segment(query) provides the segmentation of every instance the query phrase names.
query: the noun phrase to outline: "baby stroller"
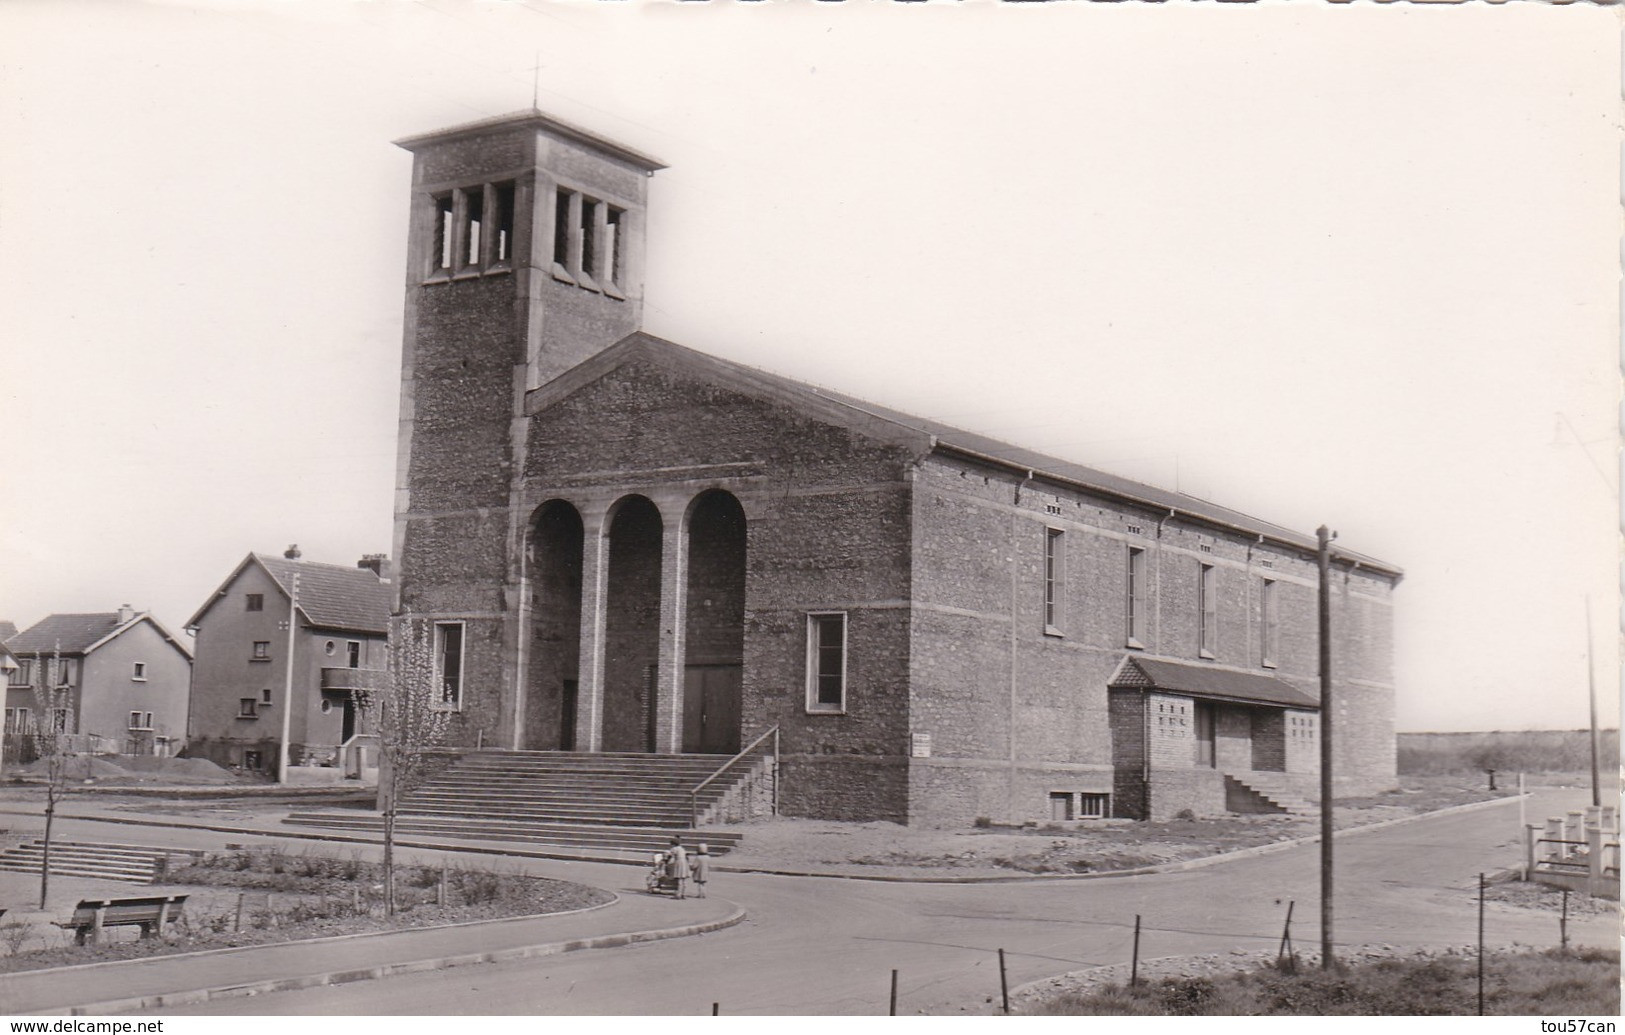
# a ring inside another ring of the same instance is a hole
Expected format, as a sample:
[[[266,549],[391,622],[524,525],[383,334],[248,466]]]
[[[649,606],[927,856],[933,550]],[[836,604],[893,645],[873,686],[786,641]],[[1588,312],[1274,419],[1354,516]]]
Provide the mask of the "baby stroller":
[[[652,894],[668,894],[678,898],[685,897],[688,874],[674,872],[677,867],[671,853],[664,851],[654,852],[651,869],[646,877],[646,890]],[[686,862],[681,868],[686,870]]]

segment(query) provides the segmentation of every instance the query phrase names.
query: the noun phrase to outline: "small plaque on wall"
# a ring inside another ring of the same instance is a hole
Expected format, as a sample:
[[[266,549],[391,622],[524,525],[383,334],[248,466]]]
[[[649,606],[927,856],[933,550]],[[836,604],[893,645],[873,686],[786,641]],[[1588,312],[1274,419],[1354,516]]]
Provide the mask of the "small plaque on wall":
[[[911,735],[911,756],[917,758],[931,758],[931,735],[927,733],[916,733]]]

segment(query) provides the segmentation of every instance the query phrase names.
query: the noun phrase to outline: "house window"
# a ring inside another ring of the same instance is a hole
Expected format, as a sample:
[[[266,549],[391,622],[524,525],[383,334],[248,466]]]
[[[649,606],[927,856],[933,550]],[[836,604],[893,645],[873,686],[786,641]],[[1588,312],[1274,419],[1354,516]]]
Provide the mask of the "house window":
[[[257,703],[255,699],[251,697],[240,698],[238,718],[257,718]]]
[[[1087,819],[1105,818],[1109,815],[1110,797],[1109,793],[1099,793],[1081,792],[1079,796],[1079,817]]]
[[[846,613],[814,613],[808,615],[807,668],[807,708],[809,712],[844,713],[846,685]]]
[[[1146,551],[1142,548],[1131,547],[1128,551],[1126,609],[1127,646],[1142,649],[1148,636],[1148,614],[1146,604]]]
[[[69,709],[64,707],[52,708],[50,714],[50,726],[51,732],[61,734],[70,732],[69,715]]]
[[[5,708],[4,732],[14,734],[31,732],[30,709],[26,707]]]
[[[264,605],[264,595],[259,593],[250,593],[246,595],[246,610],[249,612],[258,612],[263,611]]]
[[[1215,566],[1203,563],[1199,566],[1198,585],[1198,601],[1200,613],[1199,630],[1199,652],[1203,658],[1215,658],[1217,649],[1217,614],[1216,575]]]
[[[1260,662],[1263,667],[1276,667],[1279,650],[1278,592],[1276,580],[1264,579],[1261,588],[1261,617],[1262,621],[1261,654]]]
[[[269,649],[270,645],[269,641],[254,641],[251,660],[256,661],[266,661],[270,660]]]
[[[328,656],[332,656],[336,651],[336,641],[329,640],[324,643],[324,653]]]
[[[440,688],[438,707],[450,710],[460,710],[464,675],[463,664],[464,626],[463,622],[437,622],[435,626],[435,666]]]
[[[1056,636],[1062,635],[1061,628],[1062,593],[1064,584],[1064,533],[1061,529],[1048,528],[1045,535],[1044,584],[1044,634]]]
[[[68,658],[59,658],[56,662],[56,679],[55,684],[57,688],[69,688],[77,684],[78,664],[78,659]]]
[[[9,684],[15,686],[29,686],[31,682],[34,663],[32,659],[18,659],[18,667],[11,672],[9,679]]]
[[[133,662],[132,679],[136,681],[146,681],[146,663],[142,662]]]
[[[260,702],[263,706],[270,706],[272,703],[272,690],[269,688],[262,688]]]
[[[128,728],[132,730],[149,730],[153,729],[152,712],[130,711],[128,722]]]
[[[347,641],[347,655],[348,667],[352,669],[356,669],[360,668],[361,656],[361,643],[357,641]]]

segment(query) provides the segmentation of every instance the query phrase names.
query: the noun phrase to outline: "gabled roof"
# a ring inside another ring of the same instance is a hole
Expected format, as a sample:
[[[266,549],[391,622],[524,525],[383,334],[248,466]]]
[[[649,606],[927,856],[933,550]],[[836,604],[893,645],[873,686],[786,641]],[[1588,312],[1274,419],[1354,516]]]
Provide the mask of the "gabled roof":
[[[1310,695],[1284,680],[1264,674],[1140,656],[1126,657],[1108,687],[1166,691],[1204,699],[1244,703],[1265,704],[1309,710],[1319,710],[1319,695]]]
[[[526,413],[534,414],[624,365],[642,361],[769,399],[873,438],[913,449],[919,455],[938,453],[1002,467],[1034,479],[1097,493],[1256,536],[1312,553],[1318,550],[1317,538],[1195,497],[1151,486],[955,427],[745,365],[711,356],[639,331],[526,394]],[[1401,568],[1351,550],[1335,549],[1335,558],[1402,578]]]
[[[150,623],[159,635],[187,657],[192,657],[189,645],[171,633],[148,612],[139,612],[121,624],[119,612],[52,614],[7,640],[5,646],[18,655],[42,655],[56,653],[72,656],[83,656],[139,624]]]
[[[268,574],[286,597],[291,593],[294,575],[298,575],[298,609],[309,625],[331,630],[379,634],[386,634],[392,603],[392,591],[389,583],[380,579],[369,569],[250,553],[188,622],[189,627],[199,624],[207,611],[229,592],[230,587],[250,565],[258,566]]]

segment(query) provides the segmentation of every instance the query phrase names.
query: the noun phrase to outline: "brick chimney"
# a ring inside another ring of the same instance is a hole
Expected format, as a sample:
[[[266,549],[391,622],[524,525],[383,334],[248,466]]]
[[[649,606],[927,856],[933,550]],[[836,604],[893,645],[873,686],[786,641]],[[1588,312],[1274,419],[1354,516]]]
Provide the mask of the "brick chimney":
[[[120,605],[117,614],[117,624],[121,626],[131,621],[136,615],[135,610],[127,603]]]
[[[391,576],[391,569],[388,554],[366,554],[357,563],[357,567],[371,571],[382,581],[389,581]]]
[[[284,553],[285,559],[294,560],[299,560],[303,555],[296,544],[290,544]]]

